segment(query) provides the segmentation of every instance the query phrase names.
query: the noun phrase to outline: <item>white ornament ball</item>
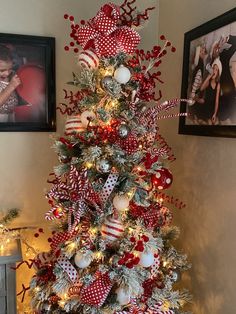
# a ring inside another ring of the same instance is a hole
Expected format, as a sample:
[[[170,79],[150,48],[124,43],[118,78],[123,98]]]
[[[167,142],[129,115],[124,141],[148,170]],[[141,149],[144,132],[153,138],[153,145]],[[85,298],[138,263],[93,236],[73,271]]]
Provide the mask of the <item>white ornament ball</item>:
[[[117,296],[117,300],[120,305],[126,305],[130,303],[131,296],[129,292],[125,289],[121,287],[119,287],[116,291]]]
[[[89,50],[83,50],[85,51],[81,51],[78,57],[78,64],[83,67],[89,69],[94,69],[98,68],[99,63],[99,59],[98,57],[93,51]]]
[[[107,217],[109,218],[106,218],[101,228],[101,232],[104,239],[112,242],[119,239],[122,235],[124,232],[124,228],[122,222],[118,219],[111,217]]]
[[[91,126],[93,124],[90,121],[94,120],[96,117],[95,113],[91,111],[85,110],[87,111],[82,112],[81,115],[81,121],[83,126],[87,128],[89,121]]]
[[[154,255],[151,251],[145,251],[147,252],[142,252],[139,254],[140,262],[139,260],[139,265],[140,265],[145,268],[147,268],[153,265],[155,260]]]
[[[65,135],[69,136],[78,133],[85,131],[85,127],[83,125],[81,121],[81,119],[80,115],[75,115],[77,116],[71,116],[67,118],[65,125]]]
[[[115,70],[114,77],[117,82],[121,84],[125,84],[129,81],[131,77],[131,73],[129,69],[126,67],[122,65],[120,67]]]
[[[123,210],[127,208],[128,208],[129,204],[129,200],[127,196],[125,195],[116,195],[113,199],[113,204],[116,210],[117,209],[119,211]]]
[[[90,264],[92,260],[91,256],[82,254],[81,252],[77,252],[74,258],[75,265],[81,269],[87,268]]]

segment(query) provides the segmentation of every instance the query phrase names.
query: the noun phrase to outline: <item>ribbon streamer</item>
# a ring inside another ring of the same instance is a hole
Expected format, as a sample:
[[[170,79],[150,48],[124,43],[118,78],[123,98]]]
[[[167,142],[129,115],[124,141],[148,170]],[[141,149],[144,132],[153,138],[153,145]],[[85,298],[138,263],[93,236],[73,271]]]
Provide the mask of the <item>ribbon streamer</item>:
[[[115,186],[119,176],[119,174],[115,172],[111,172],[108,177],[105,183],[101,192],[100,197],[102,203],[105,204],[107,200],[112,192]]]
[[[78,275],[76,270],[72,264],[70,262],[67,257],[61,254],[61,255],[58,257],[57,262],[61,267],[68,275],[70,279],[73,283],[76,283],[78,280]]]

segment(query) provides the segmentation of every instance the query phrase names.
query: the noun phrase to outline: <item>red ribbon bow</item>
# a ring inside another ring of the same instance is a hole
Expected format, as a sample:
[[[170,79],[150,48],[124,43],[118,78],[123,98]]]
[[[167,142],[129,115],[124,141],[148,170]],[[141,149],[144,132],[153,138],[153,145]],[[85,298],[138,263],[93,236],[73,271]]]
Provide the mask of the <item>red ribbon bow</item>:
[[[131,28],[127,26],[119,26],[118,24],[120,16],[119,8],[120,7],[114,4],[110,3],[103,6],[94,18],[90,19],[86,25],[78,29],[77,36],[77,40],[84,49],[94,49],[98,56],[113,56],[120,52],[129,53],[127,54],[133,53],[140,41],[140,35],[136,31]]]

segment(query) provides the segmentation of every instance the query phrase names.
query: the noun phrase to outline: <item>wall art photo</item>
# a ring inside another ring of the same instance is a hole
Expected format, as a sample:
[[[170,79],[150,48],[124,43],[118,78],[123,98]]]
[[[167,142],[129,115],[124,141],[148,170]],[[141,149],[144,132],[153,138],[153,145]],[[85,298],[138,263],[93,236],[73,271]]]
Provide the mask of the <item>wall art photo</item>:
[[[180,117],[179,134],[189,134],[211,136],[236,137],[236,8],[230,11],[190,31],[185,34],[183,66],[182,93],[182,97],[190,99],[191,103],[181,105],[181,112],[188,112],[188,117]]]
[[[55,38],[49,37],[8,34],[0,34],[0,131],[54,131],[56,126],[55,121]]]

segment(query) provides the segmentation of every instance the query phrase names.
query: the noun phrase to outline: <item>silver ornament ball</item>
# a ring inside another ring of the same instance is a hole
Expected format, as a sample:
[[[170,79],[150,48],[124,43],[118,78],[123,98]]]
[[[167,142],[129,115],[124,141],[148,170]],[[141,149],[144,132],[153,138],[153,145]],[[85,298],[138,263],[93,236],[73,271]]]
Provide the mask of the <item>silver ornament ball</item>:
[[[101,159],[96,162],[96,167],[97,171],[99,171],[101,173],[108,173],[110,172],[112,167],[110,161],[109,161],[106,159]]]
[[[181,274],[181,272],[177,270],[173,271],[171,271],[170,276],[172,282],[176,282],[180,280]]]
[[[113,79],[113,77],[111,76],[104,76],[106,77],[102,78],[101,83],[101,87],[105,90],[107,90],[108,89],[110,84],[112,83]]]
[[[121,124],[118,128],[118,134],[120,138],[125,138],[129,135],[130,131],[130,128],[125,124]]]

